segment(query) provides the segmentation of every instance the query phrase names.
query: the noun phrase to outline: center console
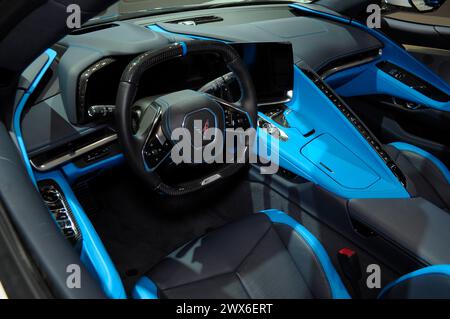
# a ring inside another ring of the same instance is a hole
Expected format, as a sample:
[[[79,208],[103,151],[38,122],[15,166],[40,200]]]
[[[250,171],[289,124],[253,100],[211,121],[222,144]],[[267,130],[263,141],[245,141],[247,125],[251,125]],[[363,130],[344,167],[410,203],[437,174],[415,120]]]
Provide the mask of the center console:
[[[279,141],[279,147],[280,167],[300,176],[344,198],[410,198],[406,188],[406,178],[378,140],[338,95],[305,62],[301,61],[294,66],[294,78],[293,95],[290,102],[276,105],[259,106],[259,114],[258,127],[260,136],[266,134],[277,137]]]
[[[370,229],[373,236],[377,235],[390,242],[424,265],[445,264],[450,264],[450,251],[447,246],[450,241],[450,214],[422,198],[413,198],[409,199],[385,199],[381,200],[367,199],[358,199],[350,200],[348,205],[349,213],[351,220],[358,222],[353,225],[363,224],[366,227],[365,232]]]
[[[376,137],[372,134],[364,124],[357,116],[335,92],[324,82],[320,76],[311,70],[306,68],[301,69],[314,83],[317,87],[333,104],[368,142],[379,156],[380,156],[392,172],[397,178],[403,186],[406,186],[406,179],[405,177],[399,168],[383,148],[383,147]]]

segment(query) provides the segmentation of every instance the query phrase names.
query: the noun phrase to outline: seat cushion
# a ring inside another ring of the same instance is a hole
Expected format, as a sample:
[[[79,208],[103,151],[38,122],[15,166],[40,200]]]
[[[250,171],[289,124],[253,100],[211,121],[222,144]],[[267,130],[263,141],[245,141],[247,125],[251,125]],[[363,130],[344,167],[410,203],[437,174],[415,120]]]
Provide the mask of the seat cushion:
[[[407,188],[410,194],[415,197],[421,197],[431,202],[437,206],[445,210],[450,211],[450,173],[448,169],[441,161],[431,154],[413,145],[404,143],[397,142],[386,146],[386,150],[396,163],[407,178]]]
[[[302,226],[280,211],[271,210],[250,216],[237,222],[229,224],[202,237],[192,241],[178,249],[164,259],[137,283],[133,295],[137,298],[253,298],[349,298],[348,294],[321,244]]]

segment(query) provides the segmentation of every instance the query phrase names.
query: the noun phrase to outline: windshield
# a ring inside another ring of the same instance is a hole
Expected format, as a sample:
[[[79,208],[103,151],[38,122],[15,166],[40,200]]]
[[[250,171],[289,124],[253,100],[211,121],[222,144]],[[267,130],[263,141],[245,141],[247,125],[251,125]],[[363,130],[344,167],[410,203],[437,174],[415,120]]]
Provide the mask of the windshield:
[[[94,18],[89,21],[92,22],[101,22],[106,19],[112,19],[123,16],[132,16],[133,14],[140,13],[145,14],[146,12],[151,13],[163,13],[172,10],[181,10],[196,7],[210,7],[242,4],[256,3],[260,4],[265,2],[264,0],[187,0],[121,0],[110,6],[107,10],[106,10]],[[306,3],[310,3],[316,0],[298,0],[295,2]],[[278,1],[266,0],[266,2],[273,3]],[[280,0],[279,2],[288,2]]]

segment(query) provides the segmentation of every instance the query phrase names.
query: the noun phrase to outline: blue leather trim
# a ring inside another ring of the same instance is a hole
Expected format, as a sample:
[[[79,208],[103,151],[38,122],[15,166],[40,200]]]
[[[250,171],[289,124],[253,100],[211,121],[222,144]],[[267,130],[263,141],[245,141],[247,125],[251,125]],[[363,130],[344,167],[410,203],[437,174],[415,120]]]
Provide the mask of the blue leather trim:
[[[426,158],[432,162],[439,169],[443,175],[447,180],[447,181],[450,185],[450,172],[449,170],[443,162],[436,157],[430,153],[422,149],[411,144],[400,142],[394,142],[389,144],[390,145],[398,149],[399,150],[412,152],[420,155]]]
[[[60,187],[68,203],[79,226],[82,236],[82,245],[80,258],[83,263],[91,273],[98,278],[103,290],[108,298],[121,299],[126,298],[126,294],[119,275],[102,242],[82,207],[76,198],[69,184],[63,175],[59,170],[55,170],[46,173],[36,172],[36,180],[50,179],[55,181]]]
[[[444,111],[450,111],[450,102],[442,102],[434,100],[409,87],[381,70],[375,65],[381,61],[388,61],[414,74],[444,92],[450,95],[450,86],[430,69],[417,60],[405,50],[376,29],[369,28],[365,25],[354,20],[349,20],[341,17],[307,8],[299,4],[291,4],[290,7],[340,22],[346,23],[363,30],[379,40],[384,45],[382,56],[371,63],[347,69],[333,74],[326,78],[326,82],[332,86],[338,94],[348,97],[355,96],[377,94],[384,94],[393,96],[424,105],[428,107]]]
[[[281,128],[289,136],[288,140],[279,144],[279,160],[280,166],[297,174],[344,198],[410,198],[409,194],[366,140],[335,106],[299,68],[294,66],[294,84],[292,100],[287,104],[291,111],[284,114],[290,124],[291,128]],[[365,174],[372,174],[380,178],[370,185],[354,185],[354,179],[360,177],[354,174],[343,173],[339,163],[326,154],[328,149],[336,147],[323,142],[322,149],[318,148],[313,151],[318,152],[314,157],[331,169],[336,173],[331,173],[315,163],[301,152],[315,139],[325,135],[329,135],[350,150],[346,153],[353,153],[352,158],[343,158],[347,172],[351,161],[358,165],[360,169],[369,168]],[[308,131],[308,128],[315,128],[315,135],[304,136],[301,131]],[[258,130],[259,139],[268,134],[262,130]],[[276,126],[277,124],[268,119]],[[339,174],[335,172],[341,170]]]
[[[347,291],[333,265],[327,253],[322,245],[315,236],[310,233],[307,229],[288,215],[278,210],[265,210],[260,212],[267,215],[272,222],[284,224],[289,226],[305,240],[318,259],[328,280],[332,296],[335,299],[350,299],[350,296]]]
[[[403,282],[411,279],[415,277],[431,275],[437,275],[435,274],[449,276],[450,278],[450,265],[446,264],[444,265],[435,265],[423,268],[405,275],[390,283],[382,289],[382,290],[378,296],[378,298],[382,298],[387,292],[395,286]]]
[[[51,49],[47,49],[44,54],[47,54],[48,58],[47,62],[45,64],[40,71],[20,100],[14,114],[13,121],[13,130],[15,134],[17,141],[25,166],[30,177],[33,183],[36,185],[36,182],[32,167],[31,166],[22,134],[21,125],[21,116],[24,108],[29,98],[32,94],[47,71],[55,59],[57,55],[56,51]]]
[[[329,134],[322,134],[301,148],[301,154],[305,157],[337,183],[346,188],[353,189],[367,189],[380,179],[379,175],[374,171],[366,163],[343,144]]]
[[[139,279],[134,288],[132,293],[132,297],[135,299],[158,299],[157,288],[154,282],[149,279],[148,277],[144,276]]]
[[[199,36],[187,34],[177,33],[169,31],[166,30],[159,26],[154,24],[155,25],[148,25],[147,28],[153,31],[165,34],[171,36],[178,36],[183,37],[200,40],[211,40],[225,43],[229,43],[229,41],[227,41],[219,39],[212,38]]]
[[[123,154],[117,154],[117,155],[110,157],[100,161],[88,166],[80,168],[71,162],[63,166],[62,169],[68,180],[70,184],[71,183],[81,176],[100,170],[107,169],[118,165],[124,162],[124,158]]]
[[[185,42],[182,42],[180,43],[182,47],[182,55],[185,56],[186,56],[187,52],[187,46]]]

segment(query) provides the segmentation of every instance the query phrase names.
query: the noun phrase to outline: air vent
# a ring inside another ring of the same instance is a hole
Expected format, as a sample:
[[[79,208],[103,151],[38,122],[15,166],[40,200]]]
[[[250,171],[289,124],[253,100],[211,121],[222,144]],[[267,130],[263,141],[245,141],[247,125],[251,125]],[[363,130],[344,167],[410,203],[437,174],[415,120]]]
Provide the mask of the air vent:
[[[80,35],[103,30],[119,26],[118,24],[114,23],[106,23],[108,24],[103,24],[99,25],[91,26],[75,30],[70,33],[72,35]]]
[[[200,17],[195,17],[187,19],[170,21],[169,23],[187,25],[194,25],[205,24],[210,23],[223,21],[223,18],[216,16],[204,16]]]

